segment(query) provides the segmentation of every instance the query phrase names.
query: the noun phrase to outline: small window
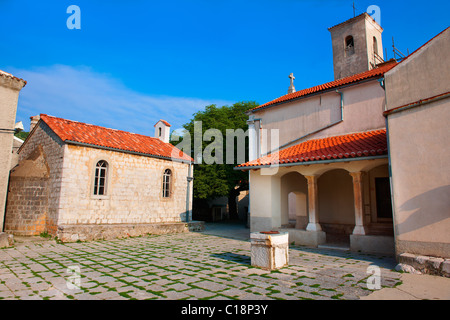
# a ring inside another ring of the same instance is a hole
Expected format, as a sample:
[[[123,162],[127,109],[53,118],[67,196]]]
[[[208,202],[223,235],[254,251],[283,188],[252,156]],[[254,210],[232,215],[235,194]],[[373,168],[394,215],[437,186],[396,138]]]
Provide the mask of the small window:
[[[378,46],[376,37],[373,37],[373,50],[375,55],[378,55]]]
[[[163,128],[159,127],[159,137],[161,137],[162,133],[162,129]]]
[[[101,160],[97,162],[95,170],[94,191],[94,195],[106,195],[106,182],[107,176],[108,164],[105,160]]]
[[[354,54],[354,40],[352,36],[347,36],[345,39],[345,47],[346,55],[348,56]]]
[[[171,194],[171,171],[170,169],[166,169],[164,172],[163,177],[163,187],[162,194],[163,198],[169,198]]]

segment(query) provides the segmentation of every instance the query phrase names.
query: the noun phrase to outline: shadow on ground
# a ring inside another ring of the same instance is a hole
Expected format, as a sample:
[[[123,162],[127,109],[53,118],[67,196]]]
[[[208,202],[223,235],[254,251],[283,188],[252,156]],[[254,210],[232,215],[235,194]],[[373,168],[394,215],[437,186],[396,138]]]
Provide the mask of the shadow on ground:
[[[394,256],[346,251],[310,247],[295,245],[289,245],[290,250],[300,251],[332,257],[357,260],[369,262],[375,265],[389,269],[394,269],[397,264]],[[209,222],[205,223],[205,230],[200,233],[214,236],[246,241],[250,241],[250,229],[246,227],[242,221],[223,221],[219,222]],[[251,264],[249,256],[228,252],[212,254],[211,256],[247,265]]]
[[[225,252],[221,253],[214,253],[209,256],[213,257],[233,262],[248,266],[252,265],[251,264],[251,258],[247,255],[238,254],[230,252]]]

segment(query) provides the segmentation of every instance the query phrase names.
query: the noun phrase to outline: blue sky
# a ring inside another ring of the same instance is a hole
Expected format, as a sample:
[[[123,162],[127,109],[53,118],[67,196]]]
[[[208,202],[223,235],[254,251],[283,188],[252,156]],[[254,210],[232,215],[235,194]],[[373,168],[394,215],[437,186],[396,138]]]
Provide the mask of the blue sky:
[[[285,94],[289,85],[288,75],[293,71],[297,90],[333,80],[331,37],[327,28],[353,17],[352,0],[308,1],[283,0],[273,1],[198,0],[146,1],[140,0],[118,1],[75,0],[41,1],[0,0],[0,69],[27,80],[28,84],[20,93],[16,121],[22,121],[27,131],[30,116],[42,113],[153,136],[153,126],[160,118],[169,121],[175,130],[190,120],[193,114],[209,104],[228,105],[238,101],[255,101],[261,104]],[[392,36],[401,52],[412,51],[449,26],[450,5],[448,1],[356,1],[356,14],[363,13],[371,4],[380,7],[381,24],[384,29],[383,46],[387,48],[388,58],[392,58]],[[68,6],[75,4],[81,8],[81,30],[69,30],[66,25]]]

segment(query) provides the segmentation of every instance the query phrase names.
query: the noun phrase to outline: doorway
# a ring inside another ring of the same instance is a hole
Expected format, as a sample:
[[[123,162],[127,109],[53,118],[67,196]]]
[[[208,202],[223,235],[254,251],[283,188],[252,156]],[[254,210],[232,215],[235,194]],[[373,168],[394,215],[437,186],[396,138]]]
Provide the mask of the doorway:
[[[376,177],[375,180],[376,205],[377,211],[377,216],[378,220],[392,219],[392,205],[391,198],[390,181],[388,177]]]

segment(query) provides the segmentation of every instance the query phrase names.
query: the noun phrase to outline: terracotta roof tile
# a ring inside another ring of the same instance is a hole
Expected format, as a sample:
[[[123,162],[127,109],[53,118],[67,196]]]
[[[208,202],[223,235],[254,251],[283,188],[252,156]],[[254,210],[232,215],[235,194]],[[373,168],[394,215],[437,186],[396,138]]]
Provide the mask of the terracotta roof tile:
[[[282,103],[288,102],[295,99],[306,96],[310,94],[317,93],[327,90],[350,84],[369,79],[378,77],[383,75],[392,68],[398,64],[394,59],[390,61],[386,62],[378,67],[368,71],[347,77],[330,82],[320,85],[290,93],[252,109],[249,111],[257,111],[264,108]]]
[[[326,138],[309,140],[294,146],[282,150],[278,152],[237,166],[240,169],[244,169],[259,166],[267,166],[277,164],[297,163],[314,161],[375,156],[383,155],[387,155],[387,145],[386,130],[377,130],[373,131],[336,136]]]
[[[182,152],[172,145],[164,142],[159,139],[147,136],[99,126],[78,122],[41,114],[40,119],[48,125],[60,139],[67,143],[73,142],[87,144],[96,147],[103,147],[115,149],[119,151],[131,152],[146,155],[172,159],[173,152],[173,159],[189,161],[194,161],[191,157]]]
[[[171,127],[171,126],[167,121],[160,119],[154,126],[154,127],[160,122],[161,122],[165,125],[169,127]]]

